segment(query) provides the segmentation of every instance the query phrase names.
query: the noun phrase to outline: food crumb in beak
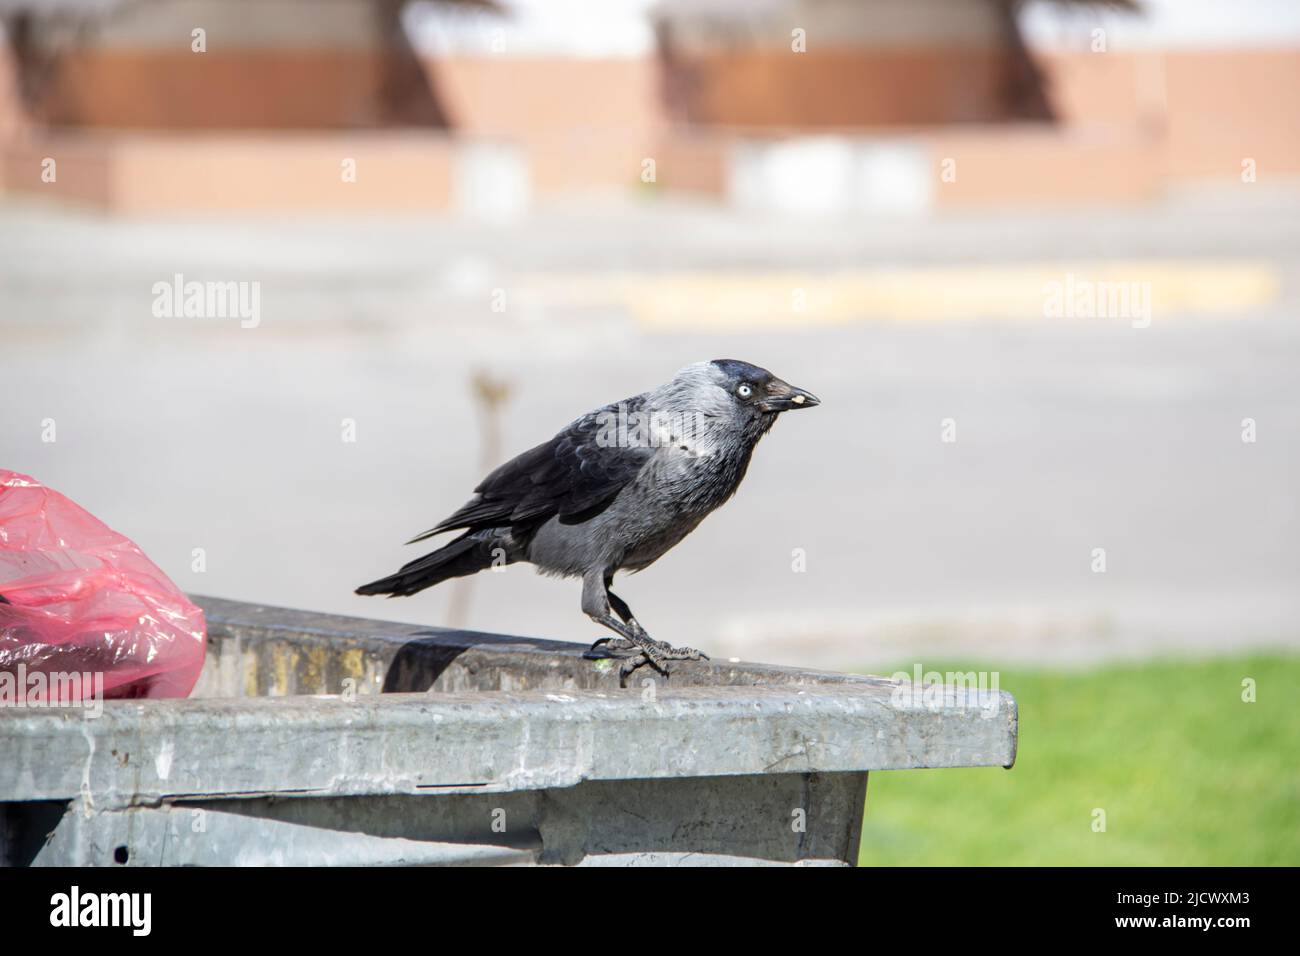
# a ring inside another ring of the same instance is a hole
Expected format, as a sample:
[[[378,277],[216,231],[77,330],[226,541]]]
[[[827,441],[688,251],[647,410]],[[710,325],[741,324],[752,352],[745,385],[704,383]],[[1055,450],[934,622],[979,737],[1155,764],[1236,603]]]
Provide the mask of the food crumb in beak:
[[[797,395],[792,398],[792,402],[795,404],[802,404],[804,400],[804,396],[800,395]]]

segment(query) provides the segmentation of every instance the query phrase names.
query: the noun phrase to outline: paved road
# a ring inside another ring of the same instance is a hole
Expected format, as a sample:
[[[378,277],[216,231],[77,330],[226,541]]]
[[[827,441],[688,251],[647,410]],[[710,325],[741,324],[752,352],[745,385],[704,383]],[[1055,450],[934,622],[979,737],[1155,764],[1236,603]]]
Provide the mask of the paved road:
[[[878,669],[908,662],[1066,660],[1300,643],[1300,326],[1300,198],[1255,192],[1246,198],[1196,198],[1138,211],[967,217],[919,222],[775,223],[677,207],[550,212],[507,230],[442,223],[124,223],[32,206],[0,206],[0,333],[4,334],[0,464],[41,477],[135,539],[179,584],[197,593],[440,624],[449,612],[446,588],[394,602],[353,597],[349,590],[416,554],[400,543],[458,506],[481,474],[481,426],[467,382],[478,367],[512,382],[500,437],[506,451],[523,450],[589,407],[649,387],[693,359],[727,356],[753,360],[818,393],[824,407],[782,421],[760,447],[742,493],[656,566],[618,588],[657,637],[750,658]],[[973,266],[1119,262],[1131,269],[1156,260],[1194,275],[1197,263],[1235,263],[1271,279],[1244,299],[1249,307],[1156,313],[1148,329],[1123,320],[974,315],[965,321],[889,320],[866,315],[823,326],[797,316],[750,331],[707,320],[656,325],[595,288],[633,273],[637,280],[814,274]],[[578,612],[578,587],[516,567],[474,579],[467,619],[474,628],[587,640],[599,634]],[[180,272],[188,279],[260,281],[261,321],[155,318],[152,286]],[[587,283],[557,298],[546,277],[579,276]],[[1258,441],[1241,441],[1243,418],[1257,421]],[[1093,548],[1106,549],[1106,573],[1092,572]],[[956,442],[940,441],[943,419],[955,420]],[[493,289],[505,290],[505,312],[491,311]],[[54,419],[57,441],[42,442],[44,420]],[[193,572],[193,548],[203,548],[206,570]],[[344,419],[355,421],[356,442],[343,441]],[[806,556],[806,572],[792,571],[796,548]]]

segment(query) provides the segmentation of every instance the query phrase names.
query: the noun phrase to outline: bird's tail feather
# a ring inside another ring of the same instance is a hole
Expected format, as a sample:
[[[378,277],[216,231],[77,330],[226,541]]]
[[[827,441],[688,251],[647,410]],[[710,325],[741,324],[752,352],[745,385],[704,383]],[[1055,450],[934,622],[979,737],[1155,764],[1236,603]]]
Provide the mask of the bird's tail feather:
[[[355,594],[363,595],[409,596],[448,579],[472,574],[491,566],[500,548],[492,539],[465,534],[435,551],[409,562],[396,573],[357,588]]]

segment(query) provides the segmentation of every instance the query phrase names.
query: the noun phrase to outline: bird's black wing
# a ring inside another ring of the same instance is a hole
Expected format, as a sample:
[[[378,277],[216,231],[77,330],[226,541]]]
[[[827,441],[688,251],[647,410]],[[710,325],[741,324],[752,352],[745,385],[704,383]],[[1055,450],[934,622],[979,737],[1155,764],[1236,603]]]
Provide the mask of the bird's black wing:
[[[474,498],[440,524],[411,540],[415,542],[449,530],[462,529],[473,531],[495,527],[533,528],[557,515],[562,523],[579,523],[600,514],[641,470],[655,451],[648,443],[632,444],[621,440],[617,424],[619,406],[611,405],[580,418],[547,442],[530,449],[497,468],[477,486]],[[621,404],[624,410],[634,409],[640,397]]]

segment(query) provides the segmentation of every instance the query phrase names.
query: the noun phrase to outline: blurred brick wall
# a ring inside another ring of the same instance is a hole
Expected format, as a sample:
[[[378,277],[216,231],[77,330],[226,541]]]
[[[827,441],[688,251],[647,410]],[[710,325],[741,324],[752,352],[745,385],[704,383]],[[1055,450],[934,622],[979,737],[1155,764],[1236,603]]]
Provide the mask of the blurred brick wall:
[[[450,57],[422,62],[450,127],[415,135],[384,128],[365,134],[382,75],[375,55],[358,50],[210,52],[202,56],[168,51],[109,48],[77,58],[57,86],[56,110],[71,126],[53,137],[25,128],[6,69],[0,77],[0,133],[10,142],[0,155],[0,186],[12,191],[41,190],[39,163],[44,155],[58,154],[61,195],[121,210],[285,208],[435,210],[452,206],[456,138],[514,144],[524,158],[533,197],[635,190],[644,157],[655,158],[660,189],[727,196],[732,145],[746,138],[838,134],[853,137],[904,137],[922,143],[936,163],[949,156],[958,160],[958,179],[933,190],[937,206],[1032,202],[1135,201],[1159,195],[1169,184],[1198,178],[1235,182],[1245,157],[1256,161],[1260,178],[1300,176],[1300,49],[1036,54],[1058,125],[978,121],[998,86],[999,59],[985,50],[877,51],[862,56],[737,54],[710,90],[699,108],[717,120],[684,124],[668,119],[659,61],[652,58]],[[367,175],[347,190],[338,189],[338,159],[361,150]]]
[[[66,59],[44,98],[44,118],[50,125],[113,129],[305,129],[371,127],[381,121],[377,106],[382,76],[382,58],[377,55],[339,50],[254,50],[196,55],[189,52],[108,49],[86,51]]]
[[[637,183],[641,164],[664,121],[657,91],[658,75],[656,63],[650,58],[509,58],[497,57],[450,57],[426,61],[426,68],[455,133],[469,136],[501,138],[522,144],[532,156],[533,183],[539,193],[627,188]]]
[[[1255,157],[1263,170],[1300,174],[1300,49],[1238,49],[1207,51],[1184,50],[1129,53],[1050,53],[1037,56],[1047,78],[1048,93],[1064,125],[1091,128],[1106,124],[1142,129],[1162,139],[1162,173],[1175,178],[1217,176],[1227,169],[1239,169],[1242,157]]]
[[[735,127],[824,129],[1002,121],[1015,115],[1007,96],[1014,61],[1000,49],[934,48],[857,50],[833,49],[810,55],[793,55],[788,52],[753,52],[680,55],[674,59],[672,82],[676,89],[681,119],[691,124]]]
[[[128,215],[164,215],[176,213],[318,212],[441,213],[453,205],[454,146],[445,136],[355,133],[346,135],[286,134],[271,138],[254,134],[207,136],[135,134],[61,134],[28,136],[10,144],[0,155],[6,190],[53,198]],[[41,162],[46,156],[57,160],[57,181],[48,184],[41,179]],[[355,182],[343,179],[342,159],[355,160],[357,172]]]

